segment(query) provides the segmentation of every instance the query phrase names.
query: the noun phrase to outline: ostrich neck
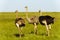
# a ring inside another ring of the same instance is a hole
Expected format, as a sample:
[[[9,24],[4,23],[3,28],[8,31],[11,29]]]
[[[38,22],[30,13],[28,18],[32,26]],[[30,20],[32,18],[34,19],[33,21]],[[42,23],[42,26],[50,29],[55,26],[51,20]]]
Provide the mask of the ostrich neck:
[[[39,10],[39,16],[42,16],[42,11]]]
[[[16,18],[18,18],[18,13],[16,13]]]
[[[28,10],[26,8],[26,18],[28,22],[31,22],[30,18],[28,16]]]

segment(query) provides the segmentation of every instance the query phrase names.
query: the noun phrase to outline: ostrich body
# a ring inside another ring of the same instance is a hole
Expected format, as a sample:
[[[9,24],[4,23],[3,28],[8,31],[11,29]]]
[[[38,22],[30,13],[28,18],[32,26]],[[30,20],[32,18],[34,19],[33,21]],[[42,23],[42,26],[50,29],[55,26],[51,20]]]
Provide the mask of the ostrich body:
[[[46,25],[42,22],[45,21],[47,22],[47,25],[55,23],[54,22],[54,18],[50,16],[46,15],[47,16],[41,16],[39,17],[39,21],[42,25]]]
[[[55,23],[54,22],[54,17],[52,17],[48,15],[44,16],[40,16],[39,18],[39,21],[41,25],[45,25],[46,26],[48,37],[49,35],[49,31],[51,28],[51,24]]]
[[[16,26],[19,28],[20,27],[24,27],[25,26],[25,22],[24,19],[20,18],[17,18],[15,21]]]
[[[29,24],[34,24],[34,23],[38,24],[38,17],[37,16],[33,16],[29,18],[26,18]]]

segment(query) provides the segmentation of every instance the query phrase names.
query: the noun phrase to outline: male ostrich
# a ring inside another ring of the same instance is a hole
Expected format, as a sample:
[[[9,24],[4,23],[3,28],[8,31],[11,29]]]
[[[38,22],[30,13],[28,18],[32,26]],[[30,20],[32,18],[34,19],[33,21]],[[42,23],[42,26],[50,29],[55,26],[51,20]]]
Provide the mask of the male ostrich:
[[[23,18],[18,17],[18,10],[15,11],[16,15],[15,24],[18,29],[20,37],[22,36],[22,27],[26,26],[25,25],[25,22]]]
[[[41,25],[45,25],[47,30],[47,34],[49,37],[49,31],[51,28],[51,24],[55,23],[54,22],[54,17],[52,17],[48,15],[42,16],[43,15],[39,16],[39,21]]]
[[[25,9],[26,7],[26,18],[29,24],[33,24],[34,26],[34,34],[37,34],[37,30],[38,18],[37,16],[32,16],[30,19],[28,16],[28,7],[26,5]]]

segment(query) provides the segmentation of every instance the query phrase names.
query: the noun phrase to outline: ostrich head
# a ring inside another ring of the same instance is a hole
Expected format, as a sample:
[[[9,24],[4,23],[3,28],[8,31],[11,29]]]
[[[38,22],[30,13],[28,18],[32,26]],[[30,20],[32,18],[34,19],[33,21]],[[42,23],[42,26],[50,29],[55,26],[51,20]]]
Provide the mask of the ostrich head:
[[[28,8],[26,5],[25,8]]]
[[[18,10],[16,10],[15,13],[18,13]]]

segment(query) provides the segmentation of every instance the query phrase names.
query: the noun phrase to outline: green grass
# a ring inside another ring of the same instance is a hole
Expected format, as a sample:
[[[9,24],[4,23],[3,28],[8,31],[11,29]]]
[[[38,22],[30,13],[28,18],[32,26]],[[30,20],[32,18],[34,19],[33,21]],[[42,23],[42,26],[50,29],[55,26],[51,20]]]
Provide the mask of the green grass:
[[[45,26],[43,26],[39,24],[38,27],[38,35],[31,34],[31,33],[29,32],[34,31],[33,29],[35,27],[31,24],[28,24],[27,20],[26,23],[26,27],[23,28],[23,32],[25,35],[25,36],[21,38],[19,37],[14,36],[14,34],[18,34],[18,30],[14,23],[15,21],[16,16],[15,18],[16,14],[12,12],[0,12],[0,40],[60,40],[60,13],[58,12],[43,12],[43,15],[51,15],[49,16],[55,17],[55,22],[52,26],[52,29],[49,37],[45,35],[41,35],[45,33],[46,33],[46,29]],[[29,12],[29,17],[33,16],[34,15],[39,16],[39,13],[37,12]],[[19,15],[19,17],[23,17],[26,21],[25,15],[25,12],[20,12]]]

